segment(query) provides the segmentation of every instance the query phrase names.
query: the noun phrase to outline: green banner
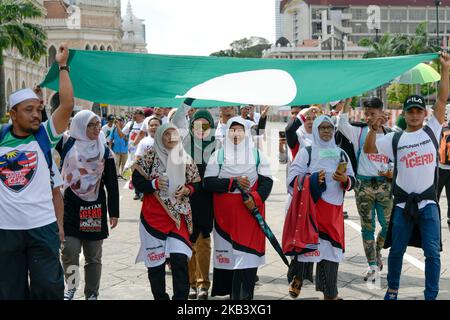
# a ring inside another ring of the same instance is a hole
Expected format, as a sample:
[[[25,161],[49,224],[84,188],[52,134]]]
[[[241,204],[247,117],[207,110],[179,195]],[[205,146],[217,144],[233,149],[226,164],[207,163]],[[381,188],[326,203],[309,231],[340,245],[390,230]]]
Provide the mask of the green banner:
[[[436,53],[396,57],[356,60],[300,60],[232,58],[143,54],[101,51],[70,50],[70,74],[76,97],[90,101],[123,106],[177,107],[187,97],[196,98],[193,107],[208,107],[241,104],[282,105],[293,105],[323,103],[359,95],[386,83],[422,62],[429,61],[438,57]],[[57,90],[59,72],[57,66],[53,64],[41,86]]]

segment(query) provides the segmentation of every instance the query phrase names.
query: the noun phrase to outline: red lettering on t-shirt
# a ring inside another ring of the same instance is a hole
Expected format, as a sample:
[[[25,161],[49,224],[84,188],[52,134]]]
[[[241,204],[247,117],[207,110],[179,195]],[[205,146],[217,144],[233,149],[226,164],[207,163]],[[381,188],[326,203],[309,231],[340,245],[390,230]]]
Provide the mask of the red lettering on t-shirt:
[[[386,156],[382,154],[367,154],[369,161],[383,163],[387,164],[389,162],[389,158]]]
[[[417,152],[414,152],[414,155],[410,154],[401,158],[400,160],[401,162],[405,162],[406,167],[409,168],[413,168],[427,165],[435,163],[434,162],[434,154],[432,153],[417,156]]]

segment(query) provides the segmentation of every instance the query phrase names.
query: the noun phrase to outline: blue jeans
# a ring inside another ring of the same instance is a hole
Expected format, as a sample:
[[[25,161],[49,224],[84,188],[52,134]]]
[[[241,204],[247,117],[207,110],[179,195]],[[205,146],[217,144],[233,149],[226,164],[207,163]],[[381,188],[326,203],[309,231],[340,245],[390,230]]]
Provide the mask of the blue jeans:
[[[440,227],[439,210],[436,204],[430,204],[420,210],[418,223],[422,239],[422,246],[425,257],[425,288],[424,295],[426,300],[435,300],[439,291],[439,283],[441,263],[440,262]],[[392,245],[388,259],[388,288],[398,290],[399,286],[403,257],[410,239],[414,224],[414,221],[403,213],[403,209],[396,206],[394,212],[392,223]]]

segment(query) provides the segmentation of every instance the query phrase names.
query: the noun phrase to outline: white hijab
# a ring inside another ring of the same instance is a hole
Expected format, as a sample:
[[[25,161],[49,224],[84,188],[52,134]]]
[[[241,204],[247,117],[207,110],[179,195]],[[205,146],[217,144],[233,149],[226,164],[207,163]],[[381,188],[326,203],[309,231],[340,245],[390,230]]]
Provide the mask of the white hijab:
[[[246,120],[239,116],[237,116],[228,120],[227,125],[227,133],[223,143],[224,155],[223,164],[220,169],[220,174],[219,171],[219,166],[217,165],[217,151],[213,155],[210,160],[216,162],[211,165],[208,164],[204,177],[217,176],[220,178],[229,178],[243,176],[247,176],[252,187],[256,182],[259,174],[269,177],[271,177],[270,167],[266,160],[260,152],[260,164],[257,170],[256,161],[254,154],[255,147],[253,141],[250,130],[246,124]],[[230,139],[228,132],[233,124],[240,124],[245,129],[245,138],[237,145]]]
[[[64,182],[64,190],[70,187],[75,194],[81,199],[85,201],[96,201],[98,198],[100,184],[104,168],[105,139],[104,135],[101,131],[98,139],[94,140],[89,139],[87,135],[87,127],[90,121],[94,118],[100,119],[96,114],[88,110],[82,110],[76,114],[72,120],[69,132],[69,135],[76,140],[73,146],[66,155],[62,170],[62,174]]]
[[[354,175],[351,165],[351,163],[343,150],[336,145],[334,135],[329,141],[325,141],[320,138],[318,126],[319,127],[322,123],[327,122],[335,128],[335,127],[330,117],[323,115],[321,115],[314,120],[312,133],[313,137],[311,159],[309,168],[307,167],[308,157],[305,149],[301,150],[303,156],[295,159],[288,176],[288,184],[292,181],[299,175],[303,175],[307,173],[314,173],[323,170],[325,171],[325,180],[327,188],[322,194],[322,199],[327,202],[334,205],[342,205],[344,198],[343,190],[339,182],[335,181],[332,177],[337,168],[342,156],[344,157],[347,162],[347,170],[346,174],[350,176]]]
[[[78,150],[82,150],[87,159],[96,158],[99,154],[101,159],[104,154],[104,144],[106,141],[104,135],[102,131],[100,132],[99,139],[95,140],[92,140],[87,137],[87,127],[90,121],[94,118],[97,118],[100,122],[100,118],[96,114],[91,111],[87,110],[82,110],[75,115],[72,120],[69,132],[70,136],[76,139],[75,146]]]
[[[186,181],[186,164],[188,164],[188,158],[186,153],[180,140],[176,146],[173,149],[169,150],[164,146],[162,138],[165,132],[169,129],[175,129],[179,133],[177,127],[171,123],[166,123],[159,127],[156,132],[154,146],[156,152],[161,162],[162,170],[165,170],[169,180],[169,195],[172,197],[179,185],[184,185]]]

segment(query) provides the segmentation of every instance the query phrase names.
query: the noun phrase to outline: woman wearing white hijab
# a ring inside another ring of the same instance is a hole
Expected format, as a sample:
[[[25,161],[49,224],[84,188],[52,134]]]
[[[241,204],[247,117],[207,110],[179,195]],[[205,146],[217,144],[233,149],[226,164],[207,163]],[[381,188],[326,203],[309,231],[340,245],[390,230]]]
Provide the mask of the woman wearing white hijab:
[[[311,145],[313,141],[312,127],[314,119],[322,112],[316,107],[309,107],[301,110],[297,117],[301,124],[300,128],[298,128],[295,132],[297,139],[296,145],[293,149],[289,148],[288,153],[288,161],[286,169],[288,171],[292,163],[301,149]],[[285,215],[289,208],[292,198],[288,193],[285,209]],[[292,135],[292,129],[290,133]]]
[[[231,294],[231,299],[239,300],[244,299],[253,299],[257,268],[265,263],[265,236],[257,222],[249,210],[256,206],[263,217],[265,213],[264,202],[270,194],[273,184],[269,164],[265,158],[253,145],[251,134],[245,124],[245,120],[240,117],[233,117],[227,121],[227,137],[224,142],[223,149],[216,150],[211,156],[206,169],[204,184],[206,189],[213,192],[214,214],[214,266],[212,296]],[[239,190],[238,186],[247,189],[252,198],[245,203]]]
[[[313,142],[311,148],[311,156],[306,148],[301,149],[289,170],[287,182],[290,193],[299,191],[292,188],[296,177],[300,179],[307,174],[311,174],[311,192],[315,201],[317,221],[319,232],[319,248],[315,251],[299,255],[297,259],[300,263],[317,262],[316,279],[316,290],[323,292],[325,299],[338,299],[337,284],[337,275],[339,263],[343,260],[345,248],[343,208],[343,204],[345,191],[351,190],[355,183],[354,174],[348,156],[343,150],[336,146],[334,138],[335,127],[331,119],[327,116],[322,115],[314,120],[313,127]],[[302,282],[301,278],[300,287]]]
[[[112,155],[101,132],[100,118],[91,111],[84,110],[77,113],[72,121],[69,133],[70,136],[62,148],[62,174],[64,185],[64,229],[66,237],[62,254],[62,260],[67,282],[73,272],[73,266],[79,266],[79,256],[82,247],[85,258],[85,287],[84,291],[86,299],[93,300],[97,299],[100,282],[101,270],[102,244],[104,239],[108,237],[107,217],[109,213],[111,228],[115,228],[117,224],[119,215],[119,194],[117,177],[115,165]],[[76,289],[72,283],[68,283],[68,289],[65,294],[65,300],[72,300]],[[105,187],[107,191],[106,197]]]
[[[141,247],[136,262],[144,262],[148,270],[148,275],[153,295],[156,300],[168,300],[170,296],[166,293],[165,276],[165,269],[166,255],[170,256],[172,269],[174,300],[187,300],[189,292],[188,261],[192,253],[189,237],[193,230],[192,221],[192,214],[189,199],[199,187],[200,179],[197,167],[193,162],[191,157],[185,153],[177,127],[169,122],[159,127],[156,133],[154,144],[133,167],[132,182],[136,189],[144,194],[141,212],[140,236],[141,240]]]

